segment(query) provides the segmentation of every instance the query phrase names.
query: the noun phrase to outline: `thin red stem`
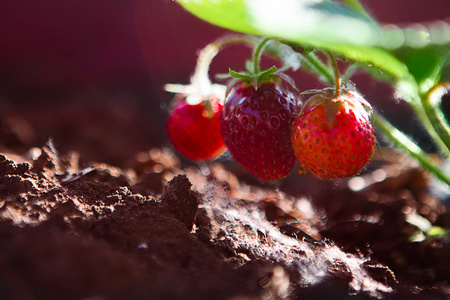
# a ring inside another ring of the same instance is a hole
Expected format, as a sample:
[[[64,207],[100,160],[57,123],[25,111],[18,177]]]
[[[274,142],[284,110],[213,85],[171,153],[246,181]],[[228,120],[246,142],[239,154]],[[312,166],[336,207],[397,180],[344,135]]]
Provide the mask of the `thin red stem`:
[[[335,83],[335,96],[336,98],[340,96],[341,92],[341,79],[339,69],[337,63],[337,62],[334,56],[331,52],[327,52],[330,62],[334,71]]]

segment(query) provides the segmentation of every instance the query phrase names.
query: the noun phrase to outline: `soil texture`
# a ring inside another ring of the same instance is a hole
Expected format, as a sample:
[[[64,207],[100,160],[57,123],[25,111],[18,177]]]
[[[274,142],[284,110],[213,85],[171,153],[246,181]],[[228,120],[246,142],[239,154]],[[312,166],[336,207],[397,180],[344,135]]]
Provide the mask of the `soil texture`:
[[[369,171],[358,177],[337,182],[323,181],[305,176],[291,176],[279,187],[251,180],[239,167],[224,160],[198,166],[184,164],[169,148],[157,148],[139,153],[119,167],[97,162],[82,163],[77,153],[59,154],[50,140],[43,148],[32,148],[24,154],[5,153],[0,156],[0,299],[371,299],[447,299],[450,289],[450,242],[448,238],[424,237],[419,224],[430,224],[448,229],[450,225],[446,203],[432,192],[431,178],[419,168],[391,150],[379,149]]]

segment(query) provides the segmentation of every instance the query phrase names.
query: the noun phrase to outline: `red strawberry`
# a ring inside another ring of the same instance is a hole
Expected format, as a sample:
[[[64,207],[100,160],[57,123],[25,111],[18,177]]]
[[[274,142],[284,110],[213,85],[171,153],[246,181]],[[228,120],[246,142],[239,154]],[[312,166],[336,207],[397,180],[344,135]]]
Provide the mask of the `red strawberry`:
[[[369,115],[365,108],[370,106],[357,92],[343,90],[338,98],[334,96],[334,89],[328,89],[308,99],[300,115],[295,122],[292,129],[292,144],[296,156],[304,167],[320,178],[342,178],[352,176],[364,168],[373,155],[376,139],[374,130],[369,120]]]
[[[289,174],[295,162],[295,157],[291,145],[290,128],[298,111],[298,103],[291,94],[286,92],[275,81],[266,81],[261,83],[257,89],[250,83],[245,80],[238,80],[232,88],[226,100],[220,119],[221,132],[225,143],[233,157],[242,167],[255,176],[266,181],[276,181]]]
[[[178,101],[168,117],[167,126],[167,130],[169,138],[176,149],[184,156],[192,160],[199,161],[206,161],[214,159],[220,156],[226,149],[220,132],[219,117],[222,109],[222,105],[218,99],[212,97],[211,101],[203,101],[198,104],[193,105],[187,104],[185,96]],[[210,105],[209,109],[205,105]]]

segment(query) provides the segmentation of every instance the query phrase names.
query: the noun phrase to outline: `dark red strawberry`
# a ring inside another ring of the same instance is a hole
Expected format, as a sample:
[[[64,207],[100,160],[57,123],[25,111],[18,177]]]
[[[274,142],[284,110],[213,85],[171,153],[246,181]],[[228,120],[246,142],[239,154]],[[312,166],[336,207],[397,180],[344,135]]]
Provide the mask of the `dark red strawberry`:
[[[255,176],[266,181],[276,181],[288,175],[293,167],[296,160],[291,146],[290,129],[298,110],[298,104],[296,98],[292,94],[285,91],[275,81],[266,81],[261,83],[257,89],[245,79],[235,82],[228,95],[220,119],[220,125],[222,136],[227,147],[233,157],[242,167]]]
[[[222,109],[222,105],[218,99],[212,97],[211,101],[204,101],[194,105],[187,104],[185,96],[178,101],[168,117],[167,126],[167,130],[169,138],[177,151],[187,158],[197,161],[206,161],[214,159],[220,156],[226,149],[220,132],[219,117]]]
[[[336,98],[334,89],[327,89],[307,100],[299,117],[295,122],[292,129],[292,143],[295,154],[303,166],[319,178],[342,178],[352,176],[364,168],[373,155],[376,141],[375,133],[366,110],[370,105],[357,93],[353,91],[343,91]]]

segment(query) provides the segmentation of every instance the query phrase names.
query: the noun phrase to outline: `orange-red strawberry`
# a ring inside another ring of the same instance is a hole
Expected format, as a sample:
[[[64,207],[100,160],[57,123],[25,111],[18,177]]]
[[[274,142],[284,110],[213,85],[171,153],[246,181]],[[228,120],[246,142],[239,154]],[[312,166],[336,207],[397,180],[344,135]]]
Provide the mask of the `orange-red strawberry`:
[[[220,132],[219,117],[223,106],[218,99],[214,98],[210,100],[206,100],[194,105],[187,104],[185,96],[178,101],[168,117],[167,126],[166,126],[169,138],[176,150],[189,159],[197,161],[206,161],[214,159],[220,156],[226,149]]]
[[[296,156],[303,166],[319,178],[341,178],[353,176],[364,168],[373,155],[376,142],[376,136],[372,125],[369,119],[369,112],[365,109],[370,109],[370,105],[356,92],[343,90],[337,98],[334,94],[334,89],[327,89],[320,93],[311,97],[305,104],[300,115],[296,120],[292,128],[292,144]]]
[[[226,100],[220,119],[221,131],[225,144],[235,160],[245,169],[256,177],[268,181],[276,181],[289,174],[295,162],[295,157],[291,146],[290,129],[298,110],[297,100],[289,93],[284,91],[275,81],[263,81],[257,89],[250,83],[244,80],[240,80],[232,88]]]

